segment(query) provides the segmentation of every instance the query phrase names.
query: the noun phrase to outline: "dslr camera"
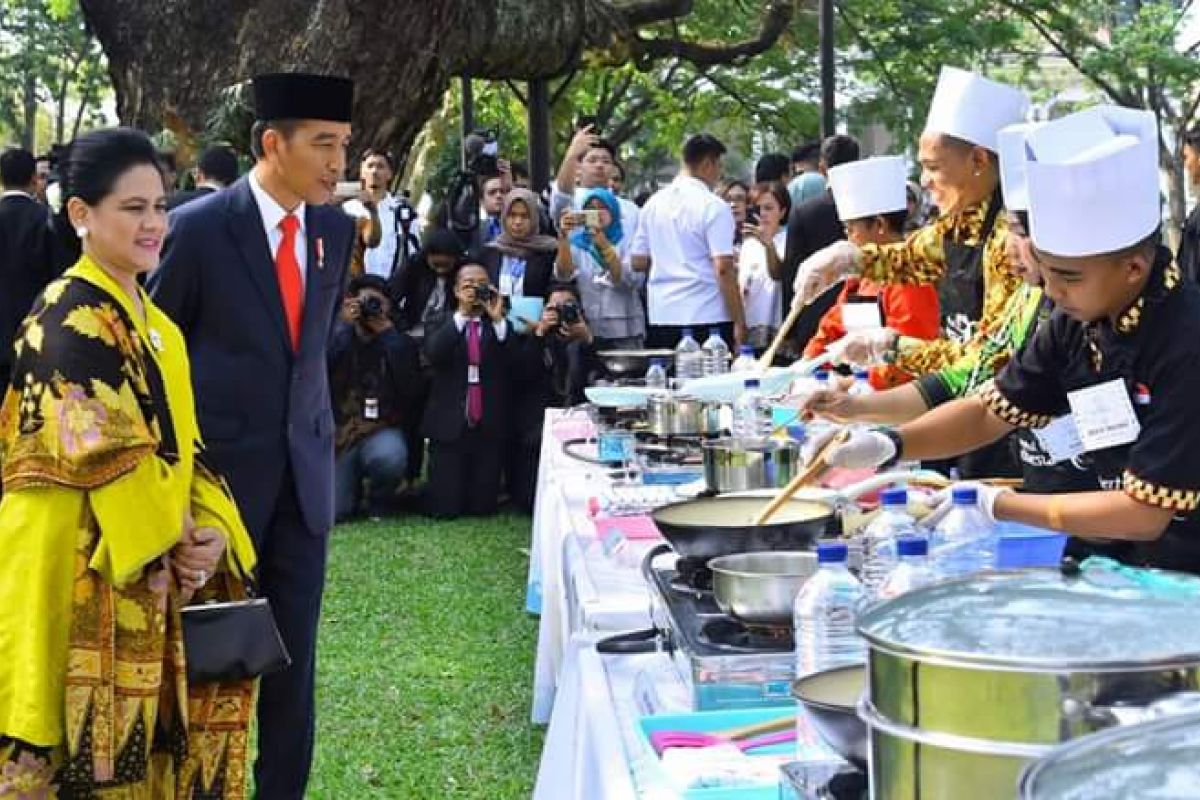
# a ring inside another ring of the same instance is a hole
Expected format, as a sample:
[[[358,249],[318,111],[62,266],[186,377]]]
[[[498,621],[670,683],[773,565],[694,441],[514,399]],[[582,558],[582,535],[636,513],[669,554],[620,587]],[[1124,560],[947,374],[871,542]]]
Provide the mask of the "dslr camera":
[[[498,137],[496,131],[489,129],[483,129],[474,132],[473,136],[483,141],[477,152],[471,152],[475,149],[469,145],[469,153],[472,157],[467,164],[467,172],[484,179],[494,177],[500,174],[498,163]]]
[[[374,293],[364,292],[359,295],[358,299],[360,308],[360,315],[364,320],[382,316],[383,314],[383,303],[380,297]]]
[[[485,285],[475,285],[473,288],[475,301],[481,305],[486,306],[490,305],[494,300],[497,293],[491,286]]]
[[[568,301],[554,306],[560,324],[565,325],[573,325],[579,323],[582,317],[579,305],[573,301]]]

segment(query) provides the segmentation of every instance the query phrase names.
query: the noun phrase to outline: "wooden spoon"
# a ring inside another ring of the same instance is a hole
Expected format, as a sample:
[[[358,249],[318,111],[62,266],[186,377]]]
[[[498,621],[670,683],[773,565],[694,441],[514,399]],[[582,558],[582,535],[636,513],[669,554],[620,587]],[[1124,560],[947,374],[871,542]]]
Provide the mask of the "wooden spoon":
[[[803,311],[809,305],[806,303],[794,303],[788,315],[783,321],[771,344],[761,357],[758,365],[760,371],[764,371],[771,366],[778,350],[782,345],[794,325]]]
[[[793,497],[797,491],[813,481],[828,469],[827,457],[835,446],[842,444],[850,438],[850,429],[843,429],[828,442],[813,458],[803,471],[791,480],[774,499],[770,501],[754,520],[753,525],[762,525]]]

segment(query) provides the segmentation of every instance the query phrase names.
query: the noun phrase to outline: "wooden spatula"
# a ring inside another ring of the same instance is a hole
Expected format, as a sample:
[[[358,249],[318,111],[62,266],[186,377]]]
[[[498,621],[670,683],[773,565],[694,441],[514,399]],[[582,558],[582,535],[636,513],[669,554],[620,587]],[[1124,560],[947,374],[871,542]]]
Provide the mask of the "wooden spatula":
[[[775,498],[771,500],[757,516],[754,521],[753,525],[762,525],[792,498],[797,491],[815,480],[829,468],[827,458],[832,449],[848,440],[850,433],[850,429],[844,429],[836,435],[819,451],[815,455],[805,469],[788,483]]]

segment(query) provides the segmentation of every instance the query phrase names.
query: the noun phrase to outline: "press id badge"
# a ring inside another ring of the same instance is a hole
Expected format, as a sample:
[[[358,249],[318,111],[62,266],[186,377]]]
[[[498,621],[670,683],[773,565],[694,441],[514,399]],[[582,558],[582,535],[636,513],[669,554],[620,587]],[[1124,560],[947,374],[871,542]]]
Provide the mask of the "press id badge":
[[[1115,379],[1107,382],[1069,393],[1068,398],[1080,439],[1086,451],[1090,452],[1129,444],[1135,441],[1140,433],[1140,425],[1133,408],[1124,380]]]
[[[855,331],[867,329],[875,329],[883,327],[883,321],[878,302],[858,302],[848,301],[842,307],[842,318],[844,328],[848,331]]]
[[[1070,460],[1080,455],[1086,451],[1075,423],[1074,416],[1069,414],[1058,418],[1042,429],[1034,429],[1032,433],[1052,462],[1056,464]]]
[[[379,419],[379,403],[377,397],[369,396],[364,399],[363,416],[365,420],[373,421]]]
[[[467,372],[467,380],[468,384],[474,385],[480,383],[480,370],[478,365],[468,365]]]

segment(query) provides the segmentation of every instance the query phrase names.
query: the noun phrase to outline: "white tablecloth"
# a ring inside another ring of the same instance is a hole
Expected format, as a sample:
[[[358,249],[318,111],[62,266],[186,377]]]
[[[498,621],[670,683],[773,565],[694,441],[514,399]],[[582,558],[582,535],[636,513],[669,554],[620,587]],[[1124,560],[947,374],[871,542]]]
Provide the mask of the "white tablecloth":
[[[527,611],[540,614],[531,719],[539,725],[550,721],[565,648],[572,635],[579,632],[615,632],[649,626],[649,594],[637,568],[641,555],[653,544],[648,542],[628,542],[625,552],[612,558],[605,553],[586,514],[585,499],[597,493],[608,482],[603,468],[591,466],[565,456],[551,426],[564,412],[548,410],[544,432],[531,545],[529,578],[527,584]]]

